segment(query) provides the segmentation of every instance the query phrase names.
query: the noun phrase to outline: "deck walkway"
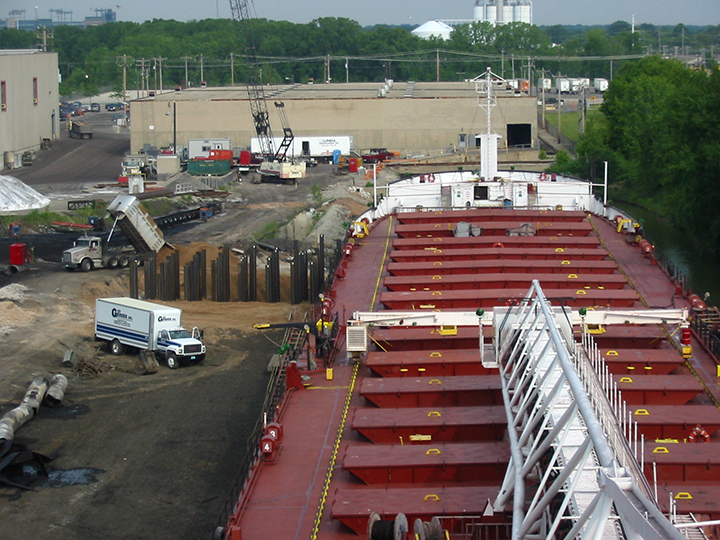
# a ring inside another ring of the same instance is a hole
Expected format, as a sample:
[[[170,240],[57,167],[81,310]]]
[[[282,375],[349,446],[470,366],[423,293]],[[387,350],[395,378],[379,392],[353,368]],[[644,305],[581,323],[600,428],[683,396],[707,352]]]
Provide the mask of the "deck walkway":
[[[325,483],[330,463],[333,458],[338,429],[344,417],[345,402],[353,379],[354,365],[348,361],[343,347],[338,354],[333,372],[333,379],[328,381],[324,371],[312,373],[312,385],[304,390],[296,390],[290,397],[290,403],[280,421],[284,431],[279,454],[275,462],[262,464],[239,523],[243,540],[274,538],[286,540],[311,539],[316,523],[317,513],[321,508],[321,501],[332,497],[332,493],[325,494]],[[335,286],[335,309],[339,314],[340,321],[346,321],[358,310],[366,311],[372,309],[381,275],[379,270],[387,264],[388,235],[396,220],[387,219],[377,223],[368,237],[358,240],[345,276]],[[329,522],[329,502],[324,504],[325,512],[318,532],[321,539],[324,531],[331,530],[333,539],[358,538],[350,531],[342,528],[339,522]],[[341,474],[341,461],[338,457],[334,469]],[[349,442],[358,443],[354,436]],[[344,337],[344,329],[338,334]],[[348,421],[346,431],[350,431]]]

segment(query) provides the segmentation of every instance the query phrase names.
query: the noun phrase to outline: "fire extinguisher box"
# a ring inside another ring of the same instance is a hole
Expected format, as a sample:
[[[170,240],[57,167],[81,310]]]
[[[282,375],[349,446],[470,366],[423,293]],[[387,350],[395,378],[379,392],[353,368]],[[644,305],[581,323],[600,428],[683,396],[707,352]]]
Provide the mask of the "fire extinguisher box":
[[[10,266],[19,266],[23,265],[26,261],[26,245],[23,243],[15,243],[10,245]]]

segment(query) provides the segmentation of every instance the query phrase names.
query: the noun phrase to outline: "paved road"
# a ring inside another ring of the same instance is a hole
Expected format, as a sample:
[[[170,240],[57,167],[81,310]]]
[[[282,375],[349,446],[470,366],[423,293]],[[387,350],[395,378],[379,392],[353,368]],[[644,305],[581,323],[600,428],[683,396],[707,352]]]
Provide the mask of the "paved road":
[[[116,182],[121,170],[122,157],[130,150],[130,135],[129,128],[112,125],[112,113],[89,113],[82,119],[94,127],[93,138],[86,140],[69,138],[65,122],[61,122],[60,139],[54,142],[52,149],[39,151],[33,165],[11,170],[4,170],[2,174],[13,176],[42,193],[62,191],[71,193],[80,191],[89,184],[107,183]]]

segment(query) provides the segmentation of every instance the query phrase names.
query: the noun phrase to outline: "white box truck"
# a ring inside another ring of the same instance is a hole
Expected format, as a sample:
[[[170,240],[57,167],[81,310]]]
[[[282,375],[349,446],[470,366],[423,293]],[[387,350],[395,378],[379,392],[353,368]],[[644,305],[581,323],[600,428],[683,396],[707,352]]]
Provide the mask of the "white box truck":
[[[181,362],[202,362],[206,353],[206,348],[200,339],[200,332],[196,327],[190,332],[182,327],[182,313],[180,309],[126,297],[98,298],[96,302],[95,327],[95,339],[108,342],[112,353],[118,355],[123,353],[127,347],[150,351],[164,358],[169,368],[174,369],[178,368]]]
[[[349,155],[353,145],[353,137],[349,135],[329,136],[301,136],[295,135],[292,143],[288,150],[287,155],[290,158],[313,158],[325,162],[331,162],[335,152],[338,151],[340,155]],[[262,151],[258,137],[252,137],[251,142],[250,151],[254,154],[258,154]],[[274,148],[278,148],[283,138],[274,137],[273,142]]]
[[[609,83],[607,79],[601,78],[595,78],[594,81],[594,87],[597,92],[604,92],[607,90]]]

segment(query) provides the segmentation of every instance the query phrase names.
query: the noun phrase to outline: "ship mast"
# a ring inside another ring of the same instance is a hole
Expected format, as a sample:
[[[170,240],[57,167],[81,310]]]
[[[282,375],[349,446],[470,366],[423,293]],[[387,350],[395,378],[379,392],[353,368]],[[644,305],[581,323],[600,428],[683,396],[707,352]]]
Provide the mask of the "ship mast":
[[[501,137],[492,130],[492,111],[498,102],[492,92],[492,77],[495,76],[488,67],[486,72],[485,83],[485,92],[484,101],[478,90],[479,98],[479,106],[486,112],[487,118],[487,124],[485,132],[480,135],[481,143],[481,159],[480,176],[486,180],[489,181],[498,175],[497,168],[497,140]]]

